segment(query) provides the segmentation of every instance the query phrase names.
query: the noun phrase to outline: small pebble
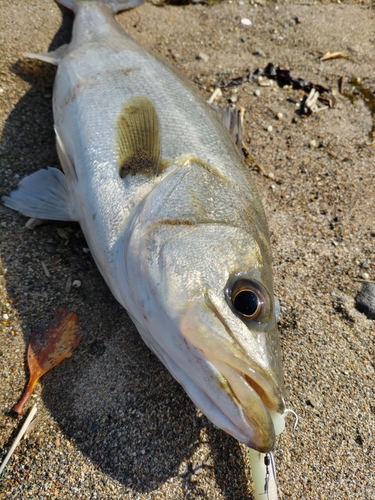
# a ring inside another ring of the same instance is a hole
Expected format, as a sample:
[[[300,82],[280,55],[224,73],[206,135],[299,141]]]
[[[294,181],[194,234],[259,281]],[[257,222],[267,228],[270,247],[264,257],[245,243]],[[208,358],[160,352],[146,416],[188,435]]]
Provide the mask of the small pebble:
[[[81,281],[79,280],[75,280],[72,282],[72,286],[75,288],[77,288],[81,287]]]
[[[257,50],[253,51],[253,55],[261,57],[266,57],[266,53],[261,49],[255,49]]]
[[[272,132],[273,130],[272,124],[271,126],[270,124],[267,128],[268,133],[269,132]]]
[[[362,278],[366,280],[369,280],[370,276],[367,272],[363,272],[365,273],[362,273]]]
[[[259,97],[261,93],[259,89],[258,89],[254,91],[254,95],[258,97]]]
[[[55,254],[56,252],[56,247],[53,245],[49,244],[48,243],[45,247],[46,252],[50,254]]]
[[[276,115],[276,117],[278,120],[282,120],[283,118],[283,114],[282,112],[278,112]]]
[[[355,298],[355,303],[357,310],[366,315],[370,319],[375,319],[375,283],[366,282],[362,284],[362,288]]]
[[[61,239],[69,240],[70,235],[69,234],[64,228],[57,228],[57,232]]]
[[[3,313],[3,318],[4,320],[8,320],[9,319],[9,315],[5,313],[4,315]]]
[[[245,25],[246,26],[250,26],[252,23],[250,19],[246,18],[242,18],[241,20],[241,24]]]
[[[273,80],[270,80],[266,78],[259,78],[258,82],[260,86],[265,87],[269,87],[273,86]]]
[[[316,140],[310,140],[309,142],[309,146],[312,148],[316,148],[317,147],[317,143]]]
[[[199,52],[196,57],[197,60],[202,60],[204,62],[208,62],[209,60],[209,56],[206,54],[202,52]]]
[[[200,460],[195,460],[194,462],[193,460],[192,467],[192,471],[193,469],[194,473],[197,473],[195,472],[203,467],[203,462]]]
[[[310,397],[306,400],[306,404],[314,408],[318,407],[319,406],[317,402],[314,397]]]

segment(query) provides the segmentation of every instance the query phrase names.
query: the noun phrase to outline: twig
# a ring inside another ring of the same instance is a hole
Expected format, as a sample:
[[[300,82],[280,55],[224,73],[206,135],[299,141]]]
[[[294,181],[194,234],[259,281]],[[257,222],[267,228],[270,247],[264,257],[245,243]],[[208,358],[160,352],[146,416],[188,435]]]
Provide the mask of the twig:
[[[210,104],[212,104],[216,98],[222,96],[222,92],[220,88],[218,87],[217,86],[210,97],[207,102]]]
[[[41,263],[43,270],[47,277],[50,277],[51,276],[46,265],[44,261],[41,261]]]
[[[7,454],[0,468],[0,478],[8,462],[15,450],[23,436],[26,432],[37,410],[37,406],[35,403],[19,432],[13,444]]]

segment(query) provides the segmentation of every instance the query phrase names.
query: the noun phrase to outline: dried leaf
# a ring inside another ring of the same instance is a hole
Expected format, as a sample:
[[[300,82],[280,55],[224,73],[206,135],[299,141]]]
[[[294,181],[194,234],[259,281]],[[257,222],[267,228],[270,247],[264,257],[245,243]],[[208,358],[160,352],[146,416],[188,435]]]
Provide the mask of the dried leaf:
[[[54,318],[45,330],[33,333],[28,346],[27,355],[27,362],[29,370],[29,381],[20,400],[13,410],[22,416],[23,409],[40,377],[46,373],[66,358],[70,356],[82,340],[81,328],[78,322],[78,315],[64,307],[60,307],[55,313]]]
[[[333,52],[327,51],[321,58],[320,57],[321,61],[325,61],[333,59],[346,58],[350,57],[349,56],[344,54],[341,52]]]

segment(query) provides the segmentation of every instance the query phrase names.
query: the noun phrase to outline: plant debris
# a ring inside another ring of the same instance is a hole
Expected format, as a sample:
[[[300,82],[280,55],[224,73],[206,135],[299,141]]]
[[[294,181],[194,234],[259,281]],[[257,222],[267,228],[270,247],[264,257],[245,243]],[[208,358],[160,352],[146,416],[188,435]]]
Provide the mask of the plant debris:
[[[319,92],[317,91],[313,88],[307,97],[303,102],[301,106],[301,113],[304,114],[308,114],[321,111],[330,107],[329,105],[320,104],[319,102],[320,96]]]
[[[255,160],[255,159],[246,145],[242,141],[242,149],[244,156],[245,163],[250,167],[256,167],[265,177],[269,176],[262,165]]]
[[[30,396],[39,378],[49,371],[66,358],[70,356],[82,340],[81,328],[78,322],[78,315],[65,307],[61,307],[55,311],[54,318],[46,329],[38,330],[32,334],[27,351],[27,362],[29,370],[29,380],[20,401],[12,409],[17,413],[22,416],[24,407]]]
[[[326,61],[334,59],[344,58],[348,58],[349,56],[341,52],[331,52],[329,51],[322,55],[320,59],[322,61]]]
[[[32,424],[32,420],[37,411],[37,406],[38,405],[34,404],[20,430],[16,437],[16,438],[8,452],[3,461],[0,468],[0,479],[6,466],[15,450],[22,438],[26,433]]]
[[[345,92],[344,87],[345,80],[344,77],[340,77],[338,82],[339,92],[344,96],[348,98],[352,103],[360,96],[361,96],[364,102],[371,113],[373,125],[370,134],[373,143],[375,141],[375,96],[373,92],[363,84],[360,78],[351,78],[348,83],[354,87],[354,91],[349,92]],[[355,90],[359,91],[356,94]]]
[[[252,81],[260,77],[265,77],[271,80],[275,80],[280,87],[289,86],[296,90],[302,90],[309,94],[306,100],[301,107],[301,113],[308,114],[330,108],[334,107],[336,101],[331,90],[321,85],[299,78],[294,77],[289,70],[281,68],[270,63],[264,68],[258,68],[254,71],[250,71],[245,75],[226,81],[220,81],[216,86],[223,89],[233,86],[238,86],[245,82]]]
[[[232,79],[226,82],[221,82],[218,86],[222,88],[227,88],[231,86],[241,85],[243,83],[249,81],[253,81],[256,77],[263,76],[276,81],[281,86],[290,86],[294,89],[298,90],[302,89],[308,93],[310,93],[313,88],[321,94],[326,93],[331,94],[331,90],[320,85],[305,80],[300,78],[293,77],[290,70],[280,68],[279,66],[275,66],[273,63],[269,63],[265,68],[258,68],[254,71],[251,71],[243,76]]]

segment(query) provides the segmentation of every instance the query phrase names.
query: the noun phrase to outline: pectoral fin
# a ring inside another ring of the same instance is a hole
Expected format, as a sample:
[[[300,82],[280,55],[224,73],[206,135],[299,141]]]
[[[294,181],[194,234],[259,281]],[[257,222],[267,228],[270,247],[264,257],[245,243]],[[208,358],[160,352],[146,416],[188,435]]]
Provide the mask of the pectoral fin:
[[[64,142],[62,132],[59,128],[55,126],[56,142],[56,147],[60,162],[64,172],[68,180],[77,180],[77,176],[73,161],[70,156]]]
[[[120,175],[122,178],[129,174],[134,175],[140,172],[148,172],[158,174],[160,159],[160,130],[159,121],[154,106],[148,97],[141,95],[133,97],[126,102],[122,109],[116,125],[116,132],[117,156]]]
[[[77,220],[74,213],[70,187],[67,179],[63,173],[58,169],[49,167],[48,169],[42,169],[28,176],[21,180],[17,189],[11,192],[10,196],[5,196],[1,198],[6,206],[15,210],[26,216],[43,219],[71,221],[72,220]]]

